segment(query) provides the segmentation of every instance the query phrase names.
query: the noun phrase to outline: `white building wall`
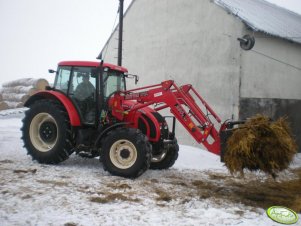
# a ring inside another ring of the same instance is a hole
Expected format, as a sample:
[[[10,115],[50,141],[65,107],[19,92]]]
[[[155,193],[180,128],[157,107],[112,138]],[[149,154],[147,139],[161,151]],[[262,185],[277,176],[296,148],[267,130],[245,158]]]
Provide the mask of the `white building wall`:
[[[255,33],[255,38],[256,42],[254,48],[250,51],[242,51],[242,62],[241,91],[241,97],[254,98],[265,98],[292,99],[301,100],[301,45],[278,38],[267,36],[261,33]]]

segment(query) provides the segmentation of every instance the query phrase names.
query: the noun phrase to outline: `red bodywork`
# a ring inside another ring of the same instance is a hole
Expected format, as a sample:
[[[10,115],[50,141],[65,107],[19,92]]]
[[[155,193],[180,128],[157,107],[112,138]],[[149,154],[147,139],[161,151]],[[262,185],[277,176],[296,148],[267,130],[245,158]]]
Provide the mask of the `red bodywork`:
[[[146,134],[150,142],[159,142],[161,133],[160,128],[160,123],[154,115],[153,113],[157,113],[158,112],[151,108],[132,100],[122,100],[123,118],[117,117],[118,120],[125,122],[129,122],[131,127],[135,128],[139,128],[139,120],[142,120],[143,123],[146,127],[144,133]],[[114,102],[112,97],[109,104],[111,107]],[[113,107],[112,108],[115,113],[119,111],[114,107]],[[132,111],[131,109],[138,109]],[[114,114],[113,112],[113,116],[117,116]]]
[[[70,123],[73,126],[81,126],[80,116],[79,115],[76,109],[70,99],[63,94],[59,92],[50,90],[45,90],[47,91],[40,91],[38,92],[29,99],[25,104],[26,107],[30,106],[33,102],[39,99],[53,99],[57,100],[62,103],[67,111],[68,115],[69,115]]]
[[[98,67],[100,66],[100,62],[86,61],[63,61],[58,64],[60,66],[74,66],[91,67]],[[108,63],[104,63],[103,62],[102,67],[106,68],[106,67],[111,69],[112,70],[123,72],[125,73],[129,71],[125,68],[120,66],[118,66]]]
[[[139,117],[136,115],[138,111],[146,112],[145,108],[151,105],[155,105],[152,111],[160,111],[169,107],[170,111],[194,138],[198,143],[202,143],[209,151],[220,155],[220,138],[219,133],[210,119],[209,116],[210,114],[216,122],[220,124],[221,120],[217,115],[191,85],[186,85],[179,87],[172,80],[168,80],[159,84],[116,93],[110,102],[113,116],[121,121],[132,122],[136,122],[135,117]],[[131,100],[136,102],[128,102]],[[204,110],[202,110],[200,106],[202,106]]]

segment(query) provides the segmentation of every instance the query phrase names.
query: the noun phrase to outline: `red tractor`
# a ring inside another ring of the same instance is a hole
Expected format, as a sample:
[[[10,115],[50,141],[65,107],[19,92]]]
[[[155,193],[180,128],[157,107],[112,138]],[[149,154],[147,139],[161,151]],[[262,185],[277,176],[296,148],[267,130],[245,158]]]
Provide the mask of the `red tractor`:
[[[220,132],[215,127],[213,123],[221,124],[220,119],[190,84],[179,87],[171,80],[165,81],[159,84],[126,91],[126,77],[133,77],[138,81],[137,76],[129,75],[124,67],[100,62],[72,61],[59,62],[57,71],[49,70],[49,72],[56,73],[55,81],[53,87],[47,87],[47,90],[38,92],[29,99],[24,105],[30,109],[26,111],[22,129],[22,138],[29,155],[40,163],[56,164],[65,160],[74,152],[80,156],[92,158],[99,156],[105,169],[114,175],[133,178],[137,177],[148,169],[166,169],[172,166],[178,158],[179,147],[175,135],[175,123],[176,119],[182,124],[198,143],[202,143],[208,150],[216,154],[220,154],[221,145],[220,133],[233,125],[229,122],[220,125]],[[169,108],[173,116],[162,116],[158,111]]]

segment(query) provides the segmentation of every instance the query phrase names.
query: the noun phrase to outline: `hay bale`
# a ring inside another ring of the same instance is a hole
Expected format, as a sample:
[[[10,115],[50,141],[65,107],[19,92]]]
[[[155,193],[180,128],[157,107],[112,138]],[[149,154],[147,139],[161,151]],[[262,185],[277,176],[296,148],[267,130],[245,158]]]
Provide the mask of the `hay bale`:
[[[1,97],[0,101],[4,102],[6,103],[2,104],[2,108],[5,109],[23,107],[25,102],[29,99],[30,96],[34,95],[37,91],[41,90],[45,90],[46,86],[50,84],[44,79],[22,78],[24,79],[20,79],[4,83],[1,90],[0,91]]]
[[[15,86],[13,87],[4,87],[1,89],[1,93],[10,93],[23,94],[27,94],[31,96],[32,95],[36,92],[37,92],[37,89],[31,86]]]
[[[16,106],[16,108],[20,108],[24,107],[24,102],[19,102]]]
[[[45,90],[45,87],[50,85],[49,84],[48,81],[44,79],[40,79],[26,78],[22,78],[24,79],[20,79],[4,83],[3,84],[2,86],[5,88],[20,86],[30,86],[38,90]]]
[[[22,102],[24,103],[29,99],[30,95],[26,94],[18,93],[20,94],[12,93],[3,93],[3,98],[5,101],[14,102]]]
[[[0,102],[0,110],[5,110],[9,108],[8,104],[5,102]]]
[[[24,103],[23,102],[9,101],[5,101],[6,105],[7,103],[8,109],[11,109],[20,108],[24,106]]]
[[[233,130],[233,133],[227,141],[227,146],[224,161],[225,159],[225,164],[231,173],[239,173],[243,174],[244,168],[253,171],[260,170],[275,177],[277,173],[287,168],[292,160],[297,151],[297,146],[287,121],[285,118],[280,118],[274,122],[267,117],[262,115],[256,115],[256,116],[246,121],[246,123]]]

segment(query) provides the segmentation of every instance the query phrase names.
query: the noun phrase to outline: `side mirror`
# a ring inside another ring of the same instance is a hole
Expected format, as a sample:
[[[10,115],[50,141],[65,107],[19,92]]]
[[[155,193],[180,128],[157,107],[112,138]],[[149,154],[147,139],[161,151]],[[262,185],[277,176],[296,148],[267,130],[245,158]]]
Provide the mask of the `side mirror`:
[[[135,86],[137,84],[139,80],[139,76],[137,75],[135,75]]]
[[[135,80],[135,86],[137,84],[139,80],[139,76],[137,75],[130,74],[126,74],[126,77],[129,78],[134,78]]]
[[[48,69],[48,72],[51,73],[56,73],[56,71],[52,69]]]

